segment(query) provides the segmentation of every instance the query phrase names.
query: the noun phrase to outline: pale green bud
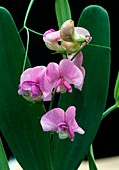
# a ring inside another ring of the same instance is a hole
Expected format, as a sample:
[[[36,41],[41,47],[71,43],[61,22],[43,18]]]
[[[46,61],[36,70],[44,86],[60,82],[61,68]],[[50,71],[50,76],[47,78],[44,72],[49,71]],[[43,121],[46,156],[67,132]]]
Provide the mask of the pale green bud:
[[[65,21],[62,25],[60,29],[60,35],[64,42],[65,41],[72,42],[72,40],[73,42],[72,37],[74,33],[74,21],[70,20],[66,20],[68,21]]]

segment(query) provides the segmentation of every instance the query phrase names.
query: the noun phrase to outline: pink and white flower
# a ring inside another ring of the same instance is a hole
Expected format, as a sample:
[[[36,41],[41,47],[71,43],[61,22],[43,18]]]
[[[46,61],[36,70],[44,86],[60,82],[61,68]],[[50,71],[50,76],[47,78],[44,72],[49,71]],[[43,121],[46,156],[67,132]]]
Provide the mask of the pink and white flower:
[[[51,100],[51,92],[47,83],[47,79],[46,78],[46,83],[44,84],[43,82],[45,78],[44,76],[45,76],[46,67],[44,66],[39,66],[35,67],[26,69],[26,70],[21,74],[19,87],[18,92],[18,94],[23,96],[26,100],[34,102],[32,101],[40,101],[42,98],[44,101],[48,101]]]
[[[76,113],[76,108],[74,106],[70,106],[66,111],[66,113],[63,109],[59,108],[55,108],[49,111],[44,115],[42,117],[40,121],[41,125],[43,129],[43,131],[47,131],[56,132],[59,134],[59,138],[62,139],[66,139],[68,136],[72,142],[74,139],[74,132],[76,132],[80,134],[84,134],[85,133],[83,129],[78,125],[75,119]]]
[[[56,63],[52,62],[48,64],[46,72],[46,76],[50,84],[51,89],[56,88],[56,92],[60,92],[63,93],[67,91],[70,92],[72,92],[72,86],[70,85],[74,85],[74,87],[80,90],[82,90],[82,88],[84,80],[84,76],[85,76],[81,69],[76,66],[73,62],[68,59],[64,59],[60,61],[59,65]]]

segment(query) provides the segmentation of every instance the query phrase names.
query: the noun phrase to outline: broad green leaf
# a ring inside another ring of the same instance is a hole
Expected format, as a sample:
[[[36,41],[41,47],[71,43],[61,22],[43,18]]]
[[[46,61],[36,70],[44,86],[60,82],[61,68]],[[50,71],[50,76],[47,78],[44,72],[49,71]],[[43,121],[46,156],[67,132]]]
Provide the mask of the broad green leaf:
[[[70,7],[68,1],[69,0],[56,0],[55,3],[55,8],[58,25],[59,29],[60,28],[63,22],[69,19],[71,19],[71,14]]]
[[[9,170],[9,167],[7,158],[3,145],[1,138],[0,140],[0,169],[3,170],[1,169],[5,170]]]
[[[83,88],[81,92],[76,89],[73,89],[73,93],[67,93],[60,95],[59,106],[65,110],[70,106],[73,105],[76,107],[76,119],[78,123],[85,131],[85,135],[80,135],[75,132],[75,138],[72,143],[69,139],[63,140],[58,139],[58,135],[55,133],[54,140],[54,163],[55,169],[60,170],[62,166],[62,170],[68,170],[66,169],[76,170],[79,166],[86,155],[92,142],[93,141],[99,127],[101,121],[101,117],[105,107],[107,98],[109,82],[110,68],[110,26],[109,17],[107,11],[103,7],[95,5],[90,5],[85,8],[82,12],[79,19],[78,26],[84,27],[84,28],[88,29],[92,36],[92,40],[89,45],[86,46],[82,51],[84,56],[83,65],[85,67],[86,73],[84,84]],[[91,43],[100,46],[91,46]]]
[[[24,170],[50,170],[49,142],[48,134],[43,132],[39,122],[39,118],[43,113],[42,107],[40,103],[32,104],[28,102],[21,96],[19,96],[17,92],[24,59],[25,53],[24,47],[13,19],[10,13],[4,8],[0,6],[0,128],[14,155],[17,160],[20,164]],[[30,67],[30,63],[27,58],[27,67]]]

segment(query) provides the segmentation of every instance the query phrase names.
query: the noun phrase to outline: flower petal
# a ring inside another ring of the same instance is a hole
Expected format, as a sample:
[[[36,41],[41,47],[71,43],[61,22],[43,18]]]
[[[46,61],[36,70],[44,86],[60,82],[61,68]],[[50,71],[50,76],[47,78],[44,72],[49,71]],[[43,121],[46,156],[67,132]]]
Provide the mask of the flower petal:
[[[66,110],[65,115],[65,119],[66,123],[70,126],[72,126],[72,122],[74,121],[76,113],[76,108],[73,106],[71,106]]]
[[[51,110],[44,115],[42,117],[40,122],[42,127],[44,131],[57,131],[57,130],[59,123],[63,122],[64,120],[64,111],[62,109],[58,108],[55,108]]]
[[[83,75],[84,77],[85,75],[85,70],[83,66],[82,68],[83,56],[83,55],[81,51],[80,51],[77,56],[73,59],[73,63],[80,69]]]
[[[80,134],[84,134],[85,133],[83,129],[78,125],[75,119],[76,112],[76,108],[74,106],[70,106],[66,111],[65,113],[65,117],[66,121],[70,128],[71,127],[72,128],[74,132],[78,132]]]
[[[47,37],[47,35],[53,33],[51,32],[55,32],[55,30],[53,29],[49,29],[51,30],[47,30],[43,35],[43,38],[44,42],[48,42]]]
[[[59,67],[57,63],[51,62],[53,63],[49,63],[47,67],[46,74],[48,80],[54,87],[54,85],[60,77]]]
[[[53,43],[55,41],[60,41],[61,39],[60,34],[60,30],[56,31],[52,29],[51,29],[47,31],[46,31],[43,36],[43,40],[48,43]]]
[[[64,59],[62,60],[61,60],[59,64],[59,68],[61,75],[68,83],[73,84],[78,87],[79,87],[79,90],[82,83],[83,83],[84,77],[80,69],[76,66],[75,66],[73,62],[68,59]]]
[[[74,28],[75,34],[77,34],[86,36],[90,36],[90,34],[88,30],[82,27],[76,27]]]
[[[21,75],[20,79],[20,83],[23,83],[25,81],[30,81],[34,82],[38,81],[38,79],[42,76],[43,72],[47,69],[46,68],[45,66],[37,66],[35,67],[26,69]]]
[[[73,122],[74,126],[73,125],[74,129],[73,128],[74,132],[76,132],[80,134],[84,134],[85,132],[82,128],[78,126],[77,122],[73,121],[75,122]]]
[[[42,95],[43,101],[50,101],[52,97],[52,92],[53,86],[52,85],[48,80],[46,74],[46,73],[45,71],[41,78],[40,84],[40,88],[42,92]]]

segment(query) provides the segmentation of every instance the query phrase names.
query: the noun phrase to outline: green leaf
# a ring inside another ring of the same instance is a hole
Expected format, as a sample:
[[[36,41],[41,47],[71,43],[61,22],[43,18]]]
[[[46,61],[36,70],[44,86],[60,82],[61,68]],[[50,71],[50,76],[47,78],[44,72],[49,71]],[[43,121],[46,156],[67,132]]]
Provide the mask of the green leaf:
[[[106,103],[108,91],[109,82],[110,68],[110,26],[109,17],[107,11],[103,7],[95,5],[90,5],[83,10],[81,14],[79,19],[78,26],[84,27],[90,31],[92,38],[91,43],[85,47],[82,52],[84,56],[83,62],[83,66],[86,70],[86,74],[83,88],[81,92],[77,89],[73,89],[73,93],[67,93],[60,95],[59,106],[65,110],[70,106],[73,105],[76,107],[76,119],[78,123],[85,131],[85,135],[80,135],[77,133],[75,133],[75,138],[72,143],[69,139],[63,140],[58,139],[58,135],[55,133],[54,140],[54,159],[55,169],[60,170],[62,166],[62,170],[68,170],[66,169],[76,170],[79,166],[86,155],[92,142],[93,141],[99,127],[101,120],[102,114],[104,110]],[[96,46],[92,45],[91,44],[96,44]]]
[[[2,170],[2,169],[6,170],[10,170],[9,167],[7,157],[2,143],[2,141],[0,138],[0,169]]]
[[[25,53],[24,47],[13,19],[10,13],[4,8],[0,6],[0,74],[0,128],[14,155],[17,160],[20,164],[24,170],[50,170],[50,151],[48,134],[43,132],[41,126],[38,119],[42,116],[43,112],[42,106],[40,103],[32,104],[27,101],[17,93],[18,89],[19,81],[22,69]],[[28,59],[26,64],[30,68],[30,63]]]
[[[63,22],[69,19],[71,19],[71,14],[70,7],[68,1],[69,0],[56,0],[55,3],[55,8],[58,25],[59,29],[60,28]]]

